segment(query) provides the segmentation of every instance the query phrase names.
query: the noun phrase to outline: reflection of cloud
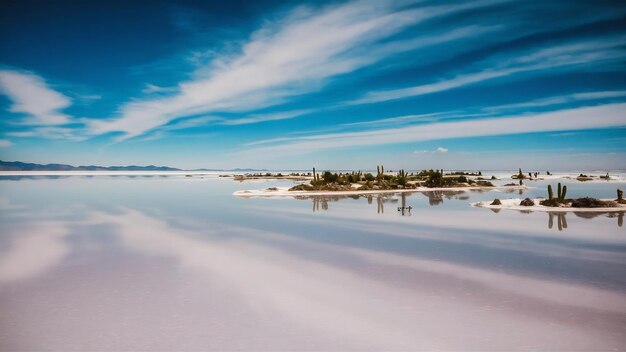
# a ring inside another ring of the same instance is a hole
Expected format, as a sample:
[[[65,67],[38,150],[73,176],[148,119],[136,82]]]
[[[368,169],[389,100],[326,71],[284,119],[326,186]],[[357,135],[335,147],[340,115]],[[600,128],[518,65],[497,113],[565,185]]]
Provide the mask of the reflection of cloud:
[[[545,225],[543,221],[535,222],[519,216],[495,216],[489,212],[460,211],[448,209],[440,211],[426,211],[415,207],[411,221],[395,218],[379,217],[374,222],[370,213],[358,210],[342,211],[342,204],[335,205],[334,211],[326,214],[324,218],[309,217],[309,213],[300,208],[288,207],[281,208],[273,207],[272,212],[267,212],[262,208],[256,208],[267,216],[285,221],[296,219],[299,224],[314,223],[319,226],[340,227],[375,236],[385,236],[385,245],[395,242],[390,237],[396,238],[396,242],[407,242],[403,239],[419,241],[425,246],[429,243],[439,249],[435,252],[429,253],[425,250],[419,251],[425,255],[436,255],[441,259],[449,261],[468,261],[468,257],[458,255],[452,248],[474,248],[476,262],[465,264],[484,265],[490,261],[488,257],[477,255],[477,251],[494,255],[493,260],[500,260],[498,255],[502,252],[519,255],[528,256],[527,260],[543,258],[550,258],[568,260],[572,259],[572,250],[576,251],[576,260],[590,260],[589,267],[602,263],[621,264],[624,260],[621,242],[609,233],[598,233],[594,237],[594,246],[587,248],[584,244],[589,244],[588,234],[597,232],[597,225],[586,223],[576,224],[576,232],[570,231],[567,238],[546,237]],[[529,263],[516,270],[531,269],[533,263]],[[450,257],[440,250],[444,248],[451,248]],[[441,229],[447,229],[444,236]],[[507,267],[507,260],[502,265]],[[532,216],[543,216],[541,213]],[[548,274],[541,272],[537,274]]]
[[[400,328],[399,321],[395,321],[387,314],[378,310],[369,299],[353,295],[356,292],[372,292],[380,289],[366,281],[356,279],[351,275],[326,265],[304,262],[266,247],[254,246],[238,242],[228,246],[225,242],[216,244],[201,239],[180,229],[173,229],[163,221],[148,217],[136,211],[129,211],[123,215],[94,214],[92,221],[116,224],[118,233],[128,248],[136,251],[175,258],[183,267],[206,270],[235,286],[253,308],[260,309],[268,305],[297,320],[332,335],[358,332],[362,342],[390,341],[396,339],[402,345],[417,339],[419,335],[399,336],[396,329]],[[387,292],[391,297],[399,295]],[[376,315],[381,319],[370,319]]]
[[[137,252],[175,259],[184,268],[209,272],[212,278],[217,279],[236,289],[248,305],[259,312],[271,308],[278,313],[327,336],[341,336],[348,345],[354,344],[376,349],[391,346],[398,348],[415,348],[420,346],[459,347],[449,336],[461,336],[465,347],[481,348],[483,342],[475,338],[477,331],[467,326],[479,310],[482,323],[479,328],[484,335],[484,326],[489,326],[492,346],[509,347],[515,339],[505,331],[523,329],[525,338],[531,335],[557,342],[557,336],[568,336],[568,343],[579,343],[585,346],[602,341],[590,338],[589,330],[599,331],[607,325],[613,311],[618,311],[623,301],[623,295],[587,285],[553,281],[538,277],[523,277],[486,268],[473,268],[458,264],[382,252],[375,250],[320,243],[306,239],[243,228],[228,228],[216,232],[234,231],[240,235],[226,241],[206,240],[215,233],[203,231],[200,238],[197,233],[173,227],[169,223],[132,210],[120,215],[97,213],[91,217],[90,222],[113,224],[126,247]],[[604,317],[590,329],[589,324],[579,324],[575,318],[563,323],[569,328],[556,327],[552,329],[537,323],[537,319],[554,319],[567,314]],[[518,303],[494,310],[482,308],[504,298],[513,299]],[[449,298],[461,292],[465,293],[479,291],[481,296],[457,300]],[[394,276],[381,275],[380,269],[392,270]],[[588,334],[569,336],[572,331],[584,331]],[[545,306],[552,307],[549,312],[543,311]],[[303,256],[297,248],[308,254]],[[409,278],[402,273],[412,273]]]
[[[20,233],[16,235],[14,240],[7,251],[0,256],[0,281],[6,281],[19,280],[33,277],[43,273],[60,262],[70,251],[69,246],[65,243],[63,238],[68,232],[66,228],[59,223],[55,222],[39,222],[19,229]]]
[[[150,257],[149,271],[138,275],[163,274],[151,264],[167,258],[168,266],[191,274],[193,291],[209,292],[213,304],[242,304],[237,308],[246,313],[227,320],[220,313],[202,320],[240,327],[240,318],[251,324],[259,324],[275,338],[284,332],[267,322],[277,320],[307,329],[307,338],[316,343],[322,338],[330,340],[336,349],[460,349],[484,349],[487,339],[493,349],[509,349],[531,340],[544,347],[554,349],[576,346],[584,349],[612,347],[616,340],[608,338],[619,326],[623,294],[600,288],[587,282],[554,281],[538,275],[525,275],[497,270],[492,267],[474,267],[439,257],[434,259],[408,253],[396,253],[383,247],[359,248],[360,239],[348,244],[317,242],[315,237],[288,235],[249,228],[220,226],[211,222],[199,223],[182,218],[163,220],[135,210],[114,213],[91,212],[81,224],[87,226],[106,225],[125,250],[135,253],[137,257]],[[0,257],[1,269],[9,268],[13,278],[20,269],[27,268],[21,277],[31,277],[59,263],[73,248],[64,245],[65,228],[57,223],[46,223],[23,229],[26,235],[17,239],[7,256]],[[358,225],[334,219],[335,226],[320,225],[330,234],[339,236],[346,230],[341,226],[352,226],[352,233],[362,237],[373,222],[362,222]],[[381,221],[375,230],[380,236],[402,231],[413,237],[416,233]],[[167,317],[168,324],[184,327],[198,322],[186,317],[183,309],[181,316]],[[233,335],[242,346],[250,346],[255,341],[239,330]],[[125,301],[138,299],[133,287],[121,286]],[[165,302],[176,299],[168,297],[150,284],[150,294]],[[235,292],[226,303],[216,291]],[[295,344],[283,349],[292,349],[310,341],[293,338]],[[117,281],[99,277],[109,290]],[[182,308],[207,308],[196,303]],[[298,216],[298,223],[305,230],[306,223]],[[163,285],[171,284],[171,280],[156,280]],[[90,274],[100,270],[87,266]],[[306,345],[314,349],[330,349],[312,345]],[[481,324],[467,324],[478,318]],[[234,346],[228,340],[221,347]],[[107,305],[115,306],[116,302],[107,301]]]

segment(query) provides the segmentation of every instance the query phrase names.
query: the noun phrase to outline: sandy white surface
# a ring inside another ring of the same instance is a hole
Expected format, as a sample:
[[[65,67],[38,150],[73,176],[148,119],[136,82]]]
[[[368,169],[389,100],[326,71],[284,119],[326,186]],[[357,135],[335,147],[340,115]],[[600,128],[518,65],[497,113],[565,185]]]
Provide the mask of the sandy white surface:
[[[556,207],[549,207],[541,205],[538,203],[545,198],[539,198],[533,199],[535,206],[523,206],[519,205],[522,199],[518,198],[514,198],[512,199],[501,199],[501,205],[489,205],[494,201],[492,200],[479,202],[471,204],[472,206],[493,209],[527,210],[550,212],[615,212],[626,211],[626,205],[619,204],[619,207],[593,208]],[[614,199],[602,199],[606,201]]]
[[[460,187],[434,188],[420,187],[413,189],[378,190],[364,190],[342,191],[289,191],[289,187],[276,187],[277,190],[262,189],[250,190],[244,190],[236,191],[232,194],[239,197],[284,197],[322,195],[347,195],[370,194],[393,193],[419,192],[430,191],[454,191],[477,190],[510,189],[526,189],[526,186],[507,186],[485,187],[476,186],[474,187]]]

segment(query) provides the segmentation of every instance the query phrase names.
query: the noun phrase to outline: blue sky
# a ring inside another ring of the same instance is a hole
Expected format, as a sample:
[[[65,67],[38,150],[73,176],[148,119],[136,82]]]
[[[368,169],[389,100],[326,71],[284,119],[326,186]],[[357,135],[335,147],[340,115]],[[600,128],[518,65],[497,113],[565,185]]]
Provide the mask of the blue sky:
[[[626,169],[626,5],[619,1],[513,1],[509,0],[441,1],[341,1],[337,2],[253,1],[7,1],[0,6],[0,159],[43,163],[56,162],[84,165],[156,164],[186,168],[215,167],[310,168],[370,168],[383,162],[388,168],[529,169]]]

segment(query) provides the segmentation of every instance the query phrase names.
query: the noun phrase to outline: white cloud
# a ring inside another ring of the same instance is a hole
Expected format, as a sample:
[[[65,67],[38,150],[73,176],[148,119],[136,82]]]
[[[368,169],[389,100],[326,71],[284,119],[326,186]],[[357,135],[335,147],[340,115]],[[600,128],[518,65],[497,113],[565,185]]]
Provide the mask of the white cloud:
[[[219,123],[225,125],[237,125],[250,124],[271,121],[281,120],[294,118],[303,115],[307,114],[312,112],[314,110],[306,109],[298,110],[277,113],[269,114],[254,114],[243,118],[233,119],[225,119]]]
[[[308,153],[328,149],[338,150],[344,148],[434,140],[475,137],[554,131],[566,131],[626,126],[626,103],[618,103],[595,106],[561,110],[529,115],[435,123],[383,129],[371,131],[338,133],[286,138],[274,145],[254,148],[240,152],[240,154],[269,155],[273,156]]]
[[[148,83],[142,91],[144,94],[161,93],[171,93],[176,91],[178,89],[175,87],[163,87]]]
[[[2,139],[0,139],[0,148],[4,148],[11,147],[13,144],[10,140]]]
[[[440,92],[469,85],[526,72],[560,68],[566,68],[577,65],[596,64],[601,61],[620,60],[626,57],[626,52],[619,48],[626,43],[626,38],[620,37],[604,40],[591,41],[575,44],[568,44],[536,50],[508,60],[504,57],[496,57],[482,64],[490,68],[477,71],[464,73],[451,78],[432,83],[404,88],[369,92],[362,97],[347,103],[354,105],[375,103]]]
[[[577,93],[566,95],[562,95],[535,100],[528,102],[510,104],[491,107],[484,109],[487,111],[498,111],[518,109],[526,108],[541,107],[583,101],[616,98],[626,97],[626,91],[600,91],[596,92]]]
[[[41,127],[34,127],[27,131],[6,132],[6,135],[14,137],[23,138],[31,138],[38,137],[36,138],[59,139],[64,139],[76,141],[81,141],[88,138],[80,133],[83,131],[73,128],[65,127],[43,126]]]
[[[507,112],[515,112],[515,110],[566,104],[570,103],[585,102],[594,100],[599,102],[604,99],[621,98],[626,96],[626,91],[597,91],[593,92],[586,92],[555,96],[528,101],[517,103],[477,108],[468,108],[467,111],[459,110],[426,113],[410,115],[406,115],[352,123],[343,124],[342,126],[349,127],[387,127],[405,125],[416,123],[436,122],[445,120],[475,118],[482,117],[494,117]],[[264,144],[266,141],[258,141],[250,144]]]
[[[433,150],[427,150],[415,151],[412,153],[417,154],[429,154],[438,153],[440,154],[449,152],[447,148],[439,147],[437,149]]]
[[[414,9],[393,1],[357,2],[317,9],[298,7],[285,18],[268,24],[253,34],[238,56],[217,56],[209,67],[199,69],[194,80],[178,83],[178,93],[165,97],[132,101],[121,107],[119,116],[108,120],[89,120],[87,128],[93,134],[101,134],[109,132],[122,132],[120,139],[135,137],[182,117],[224,111],[247,111],[273,105],[281,102],[288,97],[319,89],[329,78],[350,72],[380,60],[382,56],[436,43],[432,38],[424,38],[425,42],[406,42],[394,45],[390,44],[377,51],[371,48],[376,43],[427,19],[478,6],[483,6],[500,1],[482,1],[444,6],[429,7]],[[485,28],[475,27],[441,36],[440,41],[455,40],[464,36],[482,32]]]
[[[13,102],[8,111],[16,113],[22,113],[27,115],[19,121],[20,124],[29,125],[55,125],[66,124],[70,122],[70,117],[59,111],[71,105],[70,99],[62,94],[50,88],[42,78],[34,74],[14,71],[10,70],[0,70],[0,92],[8,97]]]

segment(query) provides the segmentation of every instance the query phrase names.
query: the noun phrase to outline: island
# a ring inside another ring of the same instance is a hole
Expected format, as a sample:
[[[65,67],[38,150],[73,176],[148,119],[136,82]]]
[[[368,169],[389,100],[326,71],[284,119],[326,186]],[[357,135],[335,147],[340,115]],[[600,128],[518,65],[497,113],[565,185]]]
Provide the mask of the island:
[[[314,167],[311,173],[301,173],[288,175],[258,174],[249,176],[233,175],[234,180],[259,179],[259,178],[274,179],[308,180],[290,188],[273,187],[260,190],[243,190],[234,192],[234,195],[241,197],[266,196],[295,196],[306,195],[363,194],[401,192],[415,192],[419,191],[489,189],[495,188],[522,189],[527,188],[520,179],[519,184],[511,183],[501,186],[496,186],[490,181],[498,179],[494,176],[488,179],[482,178],[482,172],[471,173],[463,172],[454,172],[444,173],[444,170],[423,170],[419,172],[407,172],[403,169],[396,171],[385,172],[384,166],[380,165],[376,169],[376,174],[358,171],[334,173],[329,170],[319,174]]]
[[[617,198],[613,199],[600,199],[587,196],[573,199],[566,197],[567,193],[567,186],[563,186],[558,183],[556,196],[554,195],[552,185],[547,185],[547,198],[539,198],[533,199],[529,198],[521,199],[504,199],[502,200],[497,198],[490,202],[488,201],[477,202],[472,204],[473,206],[492,209],[504,209],[526,211],[531,210],[535,211],[556,212],[579,212],[583,210],[587,212],[622,212],[626,211],[626,201],[623,197],[623,190],[619,189],[616,192]]]

